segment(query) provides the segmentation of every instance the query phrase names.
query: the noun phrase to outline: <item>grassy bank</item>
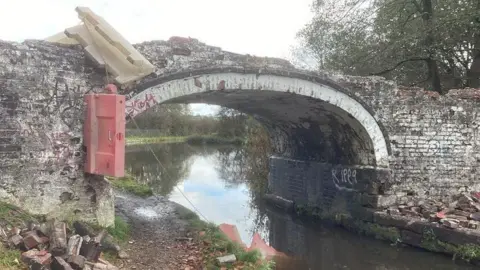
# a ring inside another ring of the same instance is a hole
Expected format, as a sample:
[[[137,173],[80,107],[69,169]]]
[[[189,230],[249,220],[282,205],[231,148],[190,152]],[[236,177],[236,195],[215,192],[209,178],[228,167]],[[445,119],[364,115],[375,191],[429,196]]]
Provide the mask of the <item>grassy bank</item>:
[[[129,137],[126,137],[126,144],[129,145],[145,144],[162,143],[170,143],[181,142],[185,142],[187,138],[187,136],[169,136],[149,137],[131,136],[127,136]]]
[[[43,221],[42,217],[32,215],[25,211],[24,211],[17,207],[10,204],[4,202],[0,202],[0,227],[5,230],[10,227],[15,227],[22,228],[27,226],[27,222],[33,221],[38,223],[39,221]],[[20,256],[21,252],[17,250],[12,250],[6,247],[0,242],[0,269],[11,270],[16,270],[25,269],[26,266],[20,262]]]
[[[246,251],[239,245],[228,239],[219,229],[215,224],[205,222],[200,219],[197,214],[186,208],[178,204],[176,211],[179,218],[188,222],[190,230],[194,232],[198,236],[196,240],[200,243],[202,250],[202,254],[205,268],[210,270],[231,269],[267,270],[271,270],[274,269],[274,261],[265,261],[261,259],[261,254],[257,251]],[[222,265],[218,264],[216,258],[221,256],[233,254],[238,258],[236,262],[232,264]]]
[[[153,195],[153,191],[152,190],[148,185],[139,183],[135,179],[132,175],[126,173],[124,177],[115,178],[113,177],[107,177],[107,178],[112,184],[115,189],[123,191],[143,198],[148,197]]]
[[[227,138],[214,135],[193,135],[189,136],[170,136],[148,137],[132,136],[126,137],[126,144],[129,145],[147,144],[162,143],[171,143],[186,142],[192,145],[200,145],[204,144],[211,145],[241,145],[244,143],[244,139],[238,137],[232,138]]]

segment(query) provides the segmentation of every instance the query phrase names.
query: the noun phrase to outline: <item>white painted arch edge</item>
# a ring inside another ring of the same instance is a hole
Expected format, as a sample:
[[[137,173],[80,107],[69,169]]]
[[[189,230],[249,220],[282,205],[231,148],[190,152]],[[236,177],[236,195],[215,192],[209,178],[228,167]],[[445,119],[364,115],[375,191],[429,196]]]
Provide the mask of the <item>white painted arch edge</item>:
[[[326,85],[301,79],[274,75],[249,74],[231,73],[216,73],[195,76],[169,81],[153,86],[131,97],[127,96],[126,107],[126,114],[130,114],[133,117],[145,111],[151,106],[158,103],[162,103],[175,98],[218,89],[219,85],[223,83],[223,90],[235,90],[239,89],[260,91],[264,90],[284,92],[292,92],[297,94],[315,98],[322,100],[338,107],[352,115],[365,129],[369,135],[373,143],[377,166],[388,167],[388,152],[386,140],[380,127],[374,117],[357,101],[344,93]]]

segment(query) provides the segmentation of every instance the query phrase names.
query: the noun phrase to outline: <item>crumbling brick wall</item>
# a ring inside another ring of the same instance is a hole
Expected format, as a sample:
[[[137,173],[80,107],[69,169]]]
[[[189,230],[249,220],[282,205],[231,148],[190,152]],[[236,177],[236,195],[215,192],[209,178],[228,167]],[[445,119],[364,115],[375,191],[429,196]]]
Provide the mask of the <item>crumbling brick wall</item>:
[[[76,214],[109,226],[113,221],[113,204],[111,190],[108,184],[101,179],[83,177],[83,162],[84,154],[82,150],[83,95],[102,86],[104,78],[85,63],[85,58],[79,47],[63,47],[37,41],[27,41],[21,44],[0,41],[0,198],[27,209],[36,214],[48,214],[54,216],[62,216]]]
[[[451,196],[464,192],[480,190],[480,184],[478,177],[478,172],[480,168],[480,140],[478,127],[480,119],[480,90],[468,89],[450,90],[448,94],[441,96],[437,93],[417,88],[398,87],[393,83],[378,78],[373,79],[354,77],[339,77],[337,82],[347,87],[362,98],[375,112],[375,117],[385,128],[391,150],[390,165],[393,175],[391,188],[386,193],[397,197],[397,202],[403,202],[414,197],[432,197],[444,200],[450,200]]]

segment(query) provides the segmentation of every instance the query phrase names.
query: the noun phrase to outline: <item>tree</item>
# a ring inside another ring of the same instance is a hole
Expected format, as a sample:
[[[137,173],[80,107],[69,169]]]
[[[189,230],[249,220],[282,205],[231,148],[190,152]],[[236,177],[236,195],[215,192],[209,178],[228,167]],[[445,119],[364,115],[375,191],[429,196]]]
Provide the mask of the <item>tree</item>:
[[[239,137],[243,137],[246,135],[247,119],[248,118],[246,114],[240,112],[230,108],[222,107],[217,114],[218,121],[218,135],[222,137],[230,138]]]
[[[410,86],[417,85],[442,93],[447,89],[462,87],[478,87],[480,82],[480,1],[476,0],[315,0],[312,7],[315,15],[311,22],[298,34],[304,48],[312,52],[312,58],[317,60],[319,68],[339,71],[354,75],[380,75],[397,81],[401,84]]]

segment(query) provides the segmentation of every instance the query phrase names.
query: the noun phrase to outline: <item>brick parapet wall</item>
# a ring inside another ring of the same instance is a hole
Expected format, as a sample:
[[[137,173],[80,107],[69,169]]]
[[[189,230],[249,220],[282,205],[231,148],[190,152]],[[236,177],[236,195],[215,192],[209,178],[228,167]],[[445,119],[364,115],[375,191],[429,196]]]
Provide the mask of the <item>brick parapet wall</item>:
[[[388,139],[391,152],[390,165],[393,175],[394,183],[390,192],[399,196],[410,194],[420,197],[433,197],[447,199],[452,195],[465,191],[480,190],[480,183],[477,175],[480,168],[480,140],[478,127],[480,119],[479,111],[480,99],[480,89],[461,89],[450,90],[448,94],[441,96],[437,93],[417,88],[397,87],[392,83],[379,78],[343,77],[337,77],[337,82],[350,90],[359,97],[373,110],[375,118],[382,124]]]
[[[4,199],[38,213],[55,212],[60,209],[69,210],[96,219],[108,212],[106,222],[110,222],[113,215],[113,205],[110,187],[102,181],[85,179],[82,168],[83,157],[81,135],[83,112],[83,95],[89,91],[96,91],[104,85],[103,70],[92,67],[79,46],[59,46],[40,41],[27,41],[21,44],[0,41],[0,168],[0,199]],[[401,197],[407,195],[443,197],[466,190],[480,190],[477,178],[479,160],[478,117],[479,90],[453,90],[444,96],[414,88],[399,88],[394,83],[378,78],[347,77],[323,72],[320,77],[328,78],[345,87],[349,94],[361,101],[383,128],[391,154],[392,185],[383,192]],[[168,41],[155,41],[136,44],[136,48],[156,66],[155,72],[137,84],[144,84],[156,78],[169,74],[210,67],[258,67],[270,69],[295,70],[285,59],[263,58],[226,52],[217,47],[209,46],[194,39],[173,38]],[[129,89],[120,89],[128,98]]]

